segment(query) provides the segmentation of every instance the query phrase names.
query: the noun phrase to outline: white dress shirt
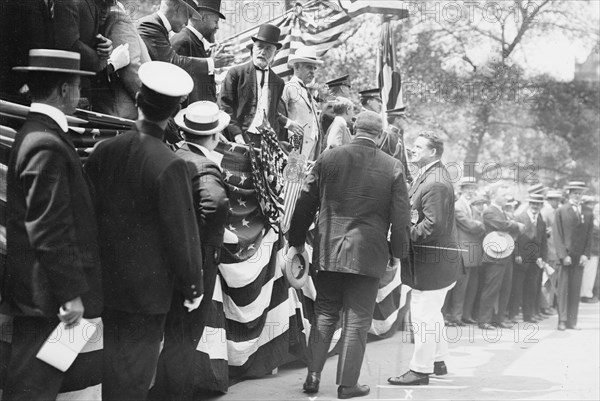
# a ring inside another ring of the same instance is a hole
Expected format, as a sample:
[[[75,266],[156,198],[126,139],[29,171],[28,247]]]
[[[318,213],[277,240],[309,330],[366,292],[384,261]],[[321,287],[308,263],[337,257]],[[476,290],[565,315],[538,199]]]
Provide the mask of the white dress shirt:
[[[257,127],[263,123],[265,113],[268,117],[269,107],[269,69],[264,70],[256,69],[257,95],[257,102],[256,113],[252,122],[250,126],[247,131],[258,135]],[[262,74],[265,74],[264,79],[264,84],[261,89],[260,85],[262,77]]]

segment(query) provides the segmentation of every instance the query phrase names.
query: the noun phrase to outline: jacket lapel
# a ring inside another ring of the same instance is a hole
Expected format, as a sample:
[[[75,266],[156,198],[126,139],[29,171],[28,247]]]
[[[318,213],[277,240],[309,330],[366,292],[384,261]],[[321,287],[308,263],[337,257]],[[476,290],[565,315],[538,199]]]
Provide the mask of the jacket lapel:
[[[430,168],[421,174],[415,182],[414,180],[409,191],[409,197],[412,197],[413,195],[421,184],[421,183],[425,181],[426,177],[435,169],[439,167],[440,163],[440,161],[435,162]]]

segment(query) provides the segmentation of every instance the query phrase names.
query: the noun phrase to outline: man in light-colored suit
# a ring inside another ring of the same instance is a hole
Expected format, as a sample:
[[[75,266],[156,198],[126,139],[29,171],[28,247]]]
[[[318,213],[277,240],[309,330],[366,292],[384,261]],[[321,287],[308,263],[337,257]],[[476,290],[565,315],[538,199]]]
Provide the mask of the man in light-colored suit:
[[[316,52],[313,48],[307,47],[303,47],[296,50],[296,53],[289,58],[289,64],[294,68],[294,75],[286,84],[282,96],[282,100],[285,105],[287,112],[288,122],[286,122],[286,129],[293,121],[301,126],[303,131],[300,152],[308,160],[315,160],[319,153],[320,145],[322,138],[322,134],[318,120],[317,111],[317,106],[310,92],[308,91],[307,86],[314,81],[316,70],[323,62],[317,58]]]
[[[475,177],[462,177],[460,184],[460,190],[461,194],[455,205],[455,217],[457,228],[458,241],[462,249],[462,259],[464,271],[459,273],[455,287],[448,294],[448,307],[447,314],[448,326],[463,326],[463,312],[465,309],[465,303],[468,283],[471,281],[471,275],[475,275],[477,282],[482,258],[482,240],[485,233],[485,229],[482,221],[475,218],[471,205],[471,201],[476,197],[477,183]],[[470,314],[468,323],[473,323]],[[472,306],[472,301],[469,307],[469,313]]]

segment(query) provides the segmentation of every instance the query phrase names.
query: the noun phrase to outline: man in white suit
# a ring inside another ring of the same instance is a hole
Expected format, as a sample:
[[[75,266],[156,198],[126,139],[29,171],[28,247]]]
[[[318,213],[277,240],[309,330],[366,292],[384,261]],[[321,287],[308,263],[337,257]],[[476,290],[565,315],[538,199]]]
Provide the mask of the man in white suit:
[[[317,59],[317,55],[315,50],[309,47],[303,47],[296,50],[295,54],[289,57],[289,64],[294,68],[294,75],[285,85],[282,98],[286,108],[288,120],[285,125],[289,136],[298,131],[291,129],[293,125],[301,126],[302,138],[301,145],[299,152],[309,160],[315,160],[319,153],[320,148],[319,143],[321,139],[320,125],[318,120],[316,103],[307,87],[314,79],[316,70],[323,62]]]

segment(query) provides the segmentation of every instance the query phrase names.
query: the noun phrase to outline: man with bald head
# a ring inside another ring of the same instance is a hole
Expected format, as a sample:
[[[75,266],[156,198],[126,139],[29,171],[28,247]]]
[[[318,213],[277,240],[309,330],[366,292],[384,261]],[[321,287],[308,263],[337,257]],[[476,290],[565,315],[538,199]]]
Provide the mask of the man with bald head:
[[[399,264],[403,249],[407,249],[409,237],[409,209],[407,187],[400,162],[377,148],[377,142],[382,132],[382,121],[379,114],[368,111],[358,115],[355,126],[356,134],[353,142],[324,152],[317,160],[313,169],[305,181],[291,221],[289,244],[302,253],[309,228],[318,210],[319,243],[313,258],[313,264],[317,265],[315,312],[309,343],[308,375],[303,387],[306,393],[316,393],[319,389],[320,377],[341,310],[343,314],[340,354],[337,371],[338,397],[343,399],[368,395],[369,386],[358,384],[366,344],[367,332],[371,324],[379,282],[388,265],[390,248],[394,263]],[[391,249],[386,240],[391,226]]]

